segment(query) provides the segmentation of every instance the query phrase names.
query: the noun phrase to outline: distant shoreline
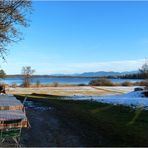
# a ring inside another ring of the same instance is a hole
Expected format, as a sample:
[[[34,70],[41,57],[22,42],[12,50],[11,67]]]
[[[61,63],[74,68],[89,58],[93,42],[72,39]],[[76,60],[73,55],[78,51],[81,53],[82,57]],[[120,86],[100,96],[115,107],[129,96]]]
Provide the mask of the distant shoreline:
[[[32,78],[40,77],[47,78],[103,78],[101,77],[97,76],[99,77],[87,76],[59,76],[45,75],[33,75]],[[7,75],[6,78],[23,78],[23,75]]]
[[[116,79],[129,79],[127,78],[121,78],[114,76],[56,76],[52,75],[54,76],[50,75],[33,75],[32,78],[42,78],[40,77],[45,78],[92,78],[96,79],[101,78]],[[6,78],[23,78],[23,75],[6,75]],[[131,79],[138,79],[136,78],[128,78]],[[142,78],[137,78],[140,79],[144,79]]]

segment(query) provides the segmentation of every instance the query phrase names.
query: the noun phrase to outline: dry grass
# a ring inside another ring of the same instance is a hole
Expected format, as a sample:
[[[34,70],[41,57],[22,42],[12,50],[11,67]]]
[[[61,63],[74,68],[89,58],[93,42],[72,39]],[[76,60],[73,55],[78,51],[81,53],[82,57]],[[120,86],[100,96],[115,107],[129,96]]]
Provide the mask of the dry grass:
[[[49,86],[51,87],[32,87],[28,88],[18,87],[15,88],[9,87],[6,88],[6,92],[10,94],[30,94],[34,93],[45,94],[55,95],[62,96],[72,96],[76,95],[93,96],[105,95],[118,94],[125,93],[131,91],[131,89],[128,90],[128,88],[126,91],[120,87],[119,91],[117,87],[115,90],[115,87],[99,87],[83,86],[59,86],[55,87]]]
[[[57,83],[53,83],[51,84],[39,84],[37,87],[37,84],[31,84],[30,87],[33,88],[40,87],[38,88],[43,87],[65,87],[78,86],[78,84],[61,84]]]

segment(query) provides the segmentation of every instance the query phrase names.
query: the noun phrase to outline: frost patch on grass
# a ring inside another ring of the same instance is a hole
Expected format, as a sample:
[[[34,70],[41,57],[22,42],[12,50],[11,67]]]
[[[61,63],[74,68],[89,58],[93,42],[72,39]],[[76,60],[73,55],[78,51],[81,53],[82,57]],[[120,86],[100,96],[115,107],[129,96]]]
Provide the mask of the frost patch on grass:
[[[54,108],[52,107],[43,105],[39,103],[32,101],[26,101],[25,104],[26,108],[31,108],[35,110],[45,111],[47,110],[51,110]]]
[[[146,110],[148,107],[148,97],[145,97],[142,92],[144,91],[140,91],[134,92],[135,91],[125,94],[116,95],[100,96],[78,96],[68,97],[65,99],[81,100],[92,100],[104,103],[108,103],[116,105],[123,105],[135,107],[144,107]]]

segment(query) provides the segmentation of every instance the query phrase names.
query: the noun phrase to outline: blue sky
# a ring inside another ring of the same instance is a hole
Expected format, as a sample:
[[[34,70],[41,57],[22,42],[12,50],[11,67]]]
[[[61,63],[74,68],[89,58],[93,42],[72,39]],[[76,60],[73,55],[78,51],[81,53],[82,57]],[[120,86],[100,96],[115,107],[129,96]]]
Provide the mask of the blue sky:
[[[36,74],[71,73],[78,73],[92,71],[129,71],[138,69],[144,62],[148,55],[148,2],[144,1],[142,2],[116,1],[112,2],[102,1],[93,1],[95,2],[87,1],[66,1],[62,2],[52,1],[33,1],[33,14],[28,18],[31,20],[29,28],[19,28],[23,32],[24,40],[16,44],[11,44],[9,48],[10,50],[7,59],[7,63],[2,63],[1,66],[8,74],[16,74],[20,73],[23,66],[30,66],[36,70]]]

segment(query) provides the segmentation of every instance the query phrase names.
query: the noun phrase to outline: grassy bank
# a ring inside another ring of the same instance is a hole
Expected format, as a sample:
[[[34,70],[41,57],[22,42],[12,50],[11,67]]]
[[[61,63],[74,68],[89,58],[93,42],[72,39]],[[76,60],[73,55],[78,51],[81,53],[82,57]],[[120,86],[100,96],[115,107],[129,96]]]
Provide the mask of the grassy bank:
[[[61,97],[55,97],[57,96],[52,97],[47,95],[41,95],[33,94],[35,95],[30,95],[27,97],[31,100],[42,101],[48,103],[53,106],[59,111],[63,113],[63,118],[67,118],[68,120],[72,120],[77,122],[79,126],[79,128],[83,133],[84,136],[82,138],[87,144],[87,146],[148,146],[148,111],[146,111],[141,108],[133,109],[128,107],[122,106],[115,106],[113,105],[94,102],[88,101],[83,101],[63,100],[59,98]],[[22,99],[24,98],[24,95],[16,95],[17,98]]]

